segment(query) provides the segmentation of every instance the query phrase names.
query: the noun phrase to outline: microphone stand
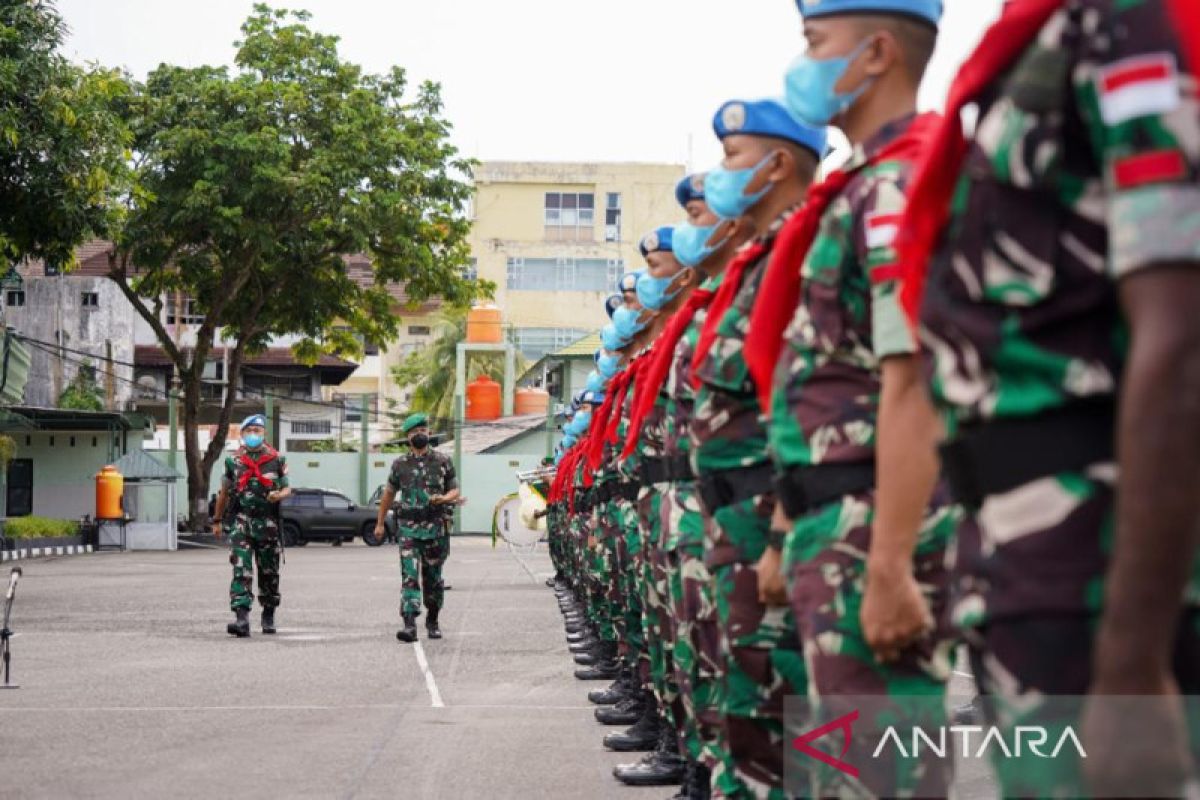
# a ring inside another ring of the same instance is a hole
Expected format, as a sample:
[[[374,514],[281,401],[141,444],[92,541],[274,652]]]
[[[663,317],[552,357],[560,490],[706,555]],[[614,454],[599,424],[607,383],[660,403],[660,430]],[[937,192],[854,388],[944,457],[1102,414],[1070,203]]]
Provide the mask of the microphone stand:
[[[0,689],[15,689],[20,688],[18,684],[11,683],[10,676],[11,647],[10,642],[12,635],[9,625],[16,586],[22,572],[21,567],[15,567],[11,570],[9,583],[5,597],[6,602],[4,615],[3,628],[0,628],[0,656],[2,660],[4,675],[4,682],[0,685]]]

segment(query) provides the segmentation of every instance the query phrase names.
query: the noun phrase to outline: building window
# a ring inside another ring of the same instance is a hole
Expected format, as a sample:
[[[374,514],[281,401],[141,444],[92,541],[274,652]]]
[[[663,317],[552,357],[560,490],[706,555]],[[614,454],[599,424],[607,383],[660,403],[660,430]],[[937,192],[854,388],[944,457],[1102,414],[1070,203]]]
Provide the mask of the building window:
[[[413,336],[429,336],[431,333],[431,326],[422,326],[410,325],[408,328],[408,335]]]
[[[514,341],[523,356],[531,361],[535,361],[550,353],[560,350],[587,336],[591,331],[583,329],[563,328],[516,328],[514,332]]]
[[[548,192],[545,196],[544,216],[545,238],[549,241],[592,241],[594,236],[595,213],[595,199],[593,193],[570,193]]]
[[[472,257],[464,268],[463,273],[464,280],[471,281],[476,281],[478,278],[478,272],[477,259]]]
[[[623,260],[616,259],[579,258],[509,258],[507,264],[507,289],[521,291],[559,291],[604,292],[613,290],[624,267]]]
[[[99,297],[98,292],[93,292],[85,291],[81,293],[81,306],[85,308],[97,308],[99,304]]]
[[[621,193],[609,193],[606,196],[605,221],[605,242],[621,242],[621,220],[622,214]]]
[[[330,419],[320,419],[322,420],[302,421],[293,421],[291,424],[291,430],[293,434],[299,435],[303,434],[312,435],[327,435],[331,433],[332,429],[332,425]]]
[[[314,399],[312,388],[312,378],[307,374],[291,375],[277,374],[256,374],[252,373],[243,375],[242,382],[242,393],[256,399],[270,395],[276,398],[285,398],[309,400]]]
[[[23,307],[25,304],[25,292],[22,290],[8,290],[5,295],[5,304],[9,307]]]
[[[183,298],[180,303],[173,299],[168,302],[166,323],[170,325],[199,325],[203,323],[204,316],[195,300],[191,298]]]
[[[348,423],[360,423],[362,419],[362,394],[334,394],[334,400],[342,405],[344,412],[344,421]],[[379,397],[377,393],[367,394],[368,422],[378,413]]]

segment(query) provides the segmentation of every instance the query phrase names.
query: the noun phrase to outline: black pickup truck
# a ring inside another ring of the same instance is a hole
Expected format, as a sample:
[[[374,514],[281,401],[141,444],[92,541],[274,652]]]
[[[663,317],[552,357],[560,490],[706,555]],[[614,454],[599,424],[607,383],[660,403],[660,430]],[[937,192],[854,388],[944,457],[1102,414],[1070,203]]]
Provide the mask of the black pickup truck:
[[[337,492],[322,489],[298,488],[282,503],[281,512],[283,541],[286,546],[303,546],[310,541],[328,541],[335,544],[352,541],[356,536],[361,536],[365,542],[372,543],[377,508],[369,506],[359,507],[347,497]]]

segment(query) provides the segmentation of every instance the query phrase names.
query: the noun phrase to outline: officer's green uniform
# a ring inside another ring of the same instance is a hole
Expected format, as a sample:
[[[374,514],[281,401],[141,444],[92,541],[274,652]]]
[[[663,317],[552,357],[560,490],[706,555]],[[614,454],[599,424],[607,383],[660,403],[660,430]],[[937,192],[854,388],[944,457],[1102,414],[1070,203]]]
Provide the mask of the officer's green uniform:
[[[233,567],[233,577],[230,589],[230,610],[249,609],[253,606],[252,582],[257,564],[260,604],[264,609],[277,607],[280,603],[279,582],[280,542],[278,522],[273,505],[265,499],[272,492],[288,487],[286,459],[271,447],[263,446],[259,451],[251,451],[244,447],[225,459],[223,483],[228,500],[223,521],[230,533],[231,552],[230,561]]]
[[[440,609],[443,604],[442,568],[448,551],[448,538],[445,534],[442,508],[428,503],[431,497],[449,492],[457,487],[456,474],[450,458],[429,448],[423,455],[411,451],[393,461],[388,482],[395,495],[394,506],[398,525],[402,579],[401,616],[419,616],[423,596],[425,608],[432,610]]]

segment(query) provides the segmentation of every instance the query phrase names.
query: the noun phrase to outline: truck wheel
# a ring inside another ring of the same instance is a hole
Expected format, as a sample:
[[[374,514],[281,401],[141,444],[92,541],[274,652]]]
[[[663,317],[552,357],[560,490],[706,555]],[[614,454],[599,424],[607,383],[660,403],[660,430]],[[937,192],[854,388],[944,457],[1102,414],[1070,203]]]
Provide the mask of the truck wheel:
[[[382,540],[376,537],[374,532],[375,524],[369,522],[364,524],[361,530],[361,536],[364,543],[369,546],[377,547],[382,545]]]

